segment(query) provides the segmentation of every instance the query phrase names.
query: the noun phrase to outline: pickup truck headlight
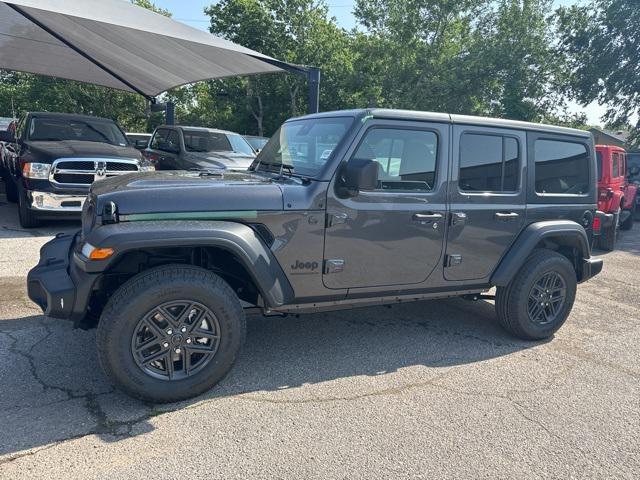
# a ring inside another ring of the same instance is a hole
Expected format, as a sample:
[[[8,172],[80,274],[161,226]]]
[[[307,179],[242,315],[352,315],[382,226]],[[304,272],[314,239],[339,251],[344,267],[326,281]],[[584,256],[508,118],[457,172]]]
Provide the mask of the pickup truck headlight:
[[[149,161],[145,161],[140,163],[139,167],[139,171],[142,172],[147,172],[154,171],[156,170],[154,165]]]
[[[28,162],[23,165],[22,173],[25,178],[34,179],[48,179],[51,168],[51,164],[36,163]]]

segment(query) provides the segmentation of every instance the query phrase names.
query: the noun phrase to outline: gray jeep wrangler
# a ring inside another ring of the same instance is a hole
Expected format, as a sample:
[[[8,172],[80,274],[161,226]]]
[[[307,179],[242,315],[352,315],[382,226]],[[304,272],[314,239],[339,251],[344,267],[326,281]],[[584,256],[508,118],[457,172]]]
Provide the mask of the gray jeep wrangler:
[[[189,398],[210,389],[230,370],[244,342],[246,313],[278,314],[312,312],[457,296],[477,299],[494,286],[497,320],[515,336],[529,340],[546,339],[561,327],[572,309],[577,285],[602,271],[602,260],[591,258],[592,224],[596,207],[596,165],[592,138],[588,132],[537,124],[434,113],[382,110],[362,110],[324,113],[287,121],[266,145],[247,172],[216,171],[136,173],[95,182],[82,211],[82,230],[74,235],[60,235],[42,248],[40,263],[28,274],[28,294],[50,317],[70,319],[82,327],[97,326],[98,358],[108,377],[127,393],[147,401],[166,402]]]

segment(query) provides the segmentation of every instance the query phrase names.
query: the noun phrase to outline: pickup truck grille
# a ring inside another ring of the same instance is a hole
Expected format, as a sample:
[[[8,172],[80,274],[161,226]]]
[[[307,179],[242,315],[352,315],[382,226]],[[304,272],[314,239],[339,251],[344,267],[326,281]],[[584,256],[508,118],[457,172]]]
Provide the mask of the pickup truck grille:
[[[97,180],[138,171],[138,161],[134,159],[80,158],[64,158],[56,160],[53,164],[50,175],[50,181],[61,186],[84,186],[89,185]]]

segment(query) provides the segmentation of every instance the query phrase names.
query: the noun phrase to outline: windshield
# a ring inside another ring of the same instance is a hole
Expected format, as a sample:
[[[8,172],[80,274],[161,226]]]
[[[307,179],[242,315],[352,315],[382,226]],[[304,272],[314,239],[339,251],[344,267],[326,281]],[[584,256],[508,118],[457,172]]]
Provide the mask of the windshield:
[[[306,119],[297,120],[286,123],[277,131],[264,148],[258,155],[255,168],[261,169],[271,167],[277,170],[285,167],[287,171],[306,176],[316,176],[328,161],[334,149],[342,139],[353,122],[353,117],[334,117],[336,118]]]
[[[240,135],[234,134],[228,134],[223,132],[195,131],[183,130],[185,147],[188,152],[198,152],[202,153],[213,152],[235,152],[249,155],[253,155],[252,149]]]
[[[122,131],[113,123],[99,119],[93,120],[68,119],[64,118],[36,118],[32,119],[29,130],[29,139],[33,141],[60,141],[69,140],[105,143],[122,146],[126,146],[128,143]]]
[[[246,139],[250,144],[256,151],[262,149],[267,143],[269,139],[268,138],[254,137],[245,137]]]
[[[234,134],[228,136],[229,140],[233,148],[233,151],[247,155],[253,156],[254,152],[252,148],[248,142],[240,135]]]

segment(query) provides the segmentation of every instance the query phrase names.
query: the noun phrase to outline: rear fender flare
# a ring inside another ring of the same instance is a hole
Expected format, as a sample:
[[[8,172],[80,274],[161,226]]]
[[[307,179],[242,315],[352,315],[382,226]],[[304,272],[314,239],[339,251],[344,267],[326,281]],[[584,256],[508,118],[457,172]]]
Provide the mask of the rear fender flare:
[[[590,250],[589,241],[585,229],[578,223],[571,221],[559,220],[557,221],[546,221],[533,223],[526,227],[518,237],[501,261],[491,277],[491,284],[500,287],[506,287],[515,276],[524,262],[542,240],[554,240],[564,245],[569,245],[576,248],[584,260],[590,258]],[[582,271],[577,271],[578,277],[582,275]]]
[[[147,222],[125,222],[102,226],[93,230],[85,240],[95,247],[114,248],[115,254],[111,258],[101,261],[92,261],[85,258],[78,250],[74,255],[74,262],[83,270],[89,273],[98,273],[105,272],[125,254],[129,252],[151,248],[192,246],[217,247],[226,250],[237,258],[250,274],[267,306],[278,307],[290,302],[294,297],[294,292],[283,270],[271,251],[251,227],[241,223],[224,221],[149,221]]]

